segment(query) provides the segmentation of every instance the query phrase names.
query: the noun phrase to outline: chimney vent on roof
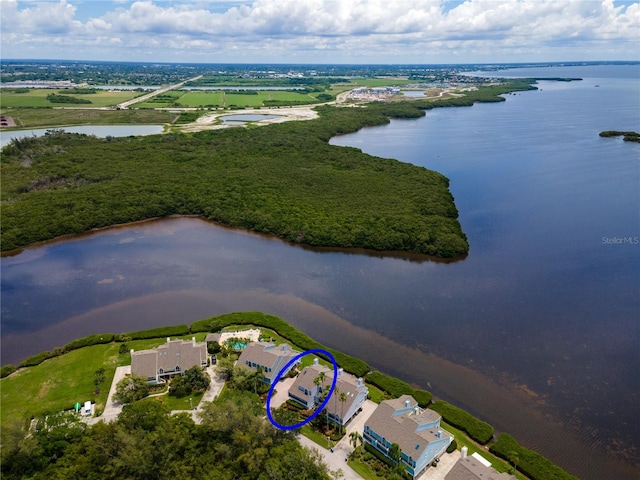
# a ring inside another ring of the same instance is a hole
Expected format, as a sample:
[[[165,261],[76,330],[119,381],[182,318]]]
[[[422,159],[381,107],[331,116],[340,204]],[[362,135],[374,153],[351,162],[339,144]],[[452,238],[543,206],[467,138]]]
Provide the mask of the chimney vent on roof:
[[[319,360],[316,356],[316,358],[314,358],[313,363],[313,365],[317,365],[319,364]]]
[[[410,407],[410,400],[405,400],[405,406],[406,408]]]
[[[461,458],[466,458],[467,456],[468,451],[468,447],[464,446],[461,449]]]
[[[343,368],[339,368],[338,371],[338,376],[340,376],[343,372],[344,371]]]
[[[167,337],[167,343],[171,342],[170,341],[170,337]]]

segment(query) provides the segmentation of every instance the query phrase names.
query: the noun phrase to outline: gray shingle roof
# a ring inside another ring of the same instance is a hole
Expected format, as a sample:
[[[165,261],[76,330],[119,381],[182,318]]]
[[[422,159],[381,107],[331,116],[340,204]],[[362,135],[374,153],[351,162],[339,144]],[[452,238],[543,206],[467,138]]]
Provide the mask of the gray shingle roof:
[[[471,457],[468,457],[459,459],[445,477],[445,480],[512,480],[516,478],[508,473],[499,473],[491,467],[487,467],[483,465],[477,460]]]
[[[438,421],[440,417],[437,413],[429,409],[423,410],[419,408],[417,402],[410,395],[404,395],[397,399],[384,401],[380,403],[365,425],[391,443],[397,443],[403,452],[412,458],[417,459],[430,442],[453,436],[437,426],[430,428],[418,429],[422,426]]]
[[[201,366],[206,365],[207,359],[207,353],[206,344],[203,342],[198,343],[193,340],[189,341],[177,340],[172,341],[168,340],[167,342],[154,349],[135,351],[131,352],[131,370],[132,374],[137,374],[149,378],[165,372],[175,372],[177,367],[182,372],[194,366]]]
[[[246,362],[254,363],[264,368],[264,376],[271,381],[275,378],[282,368],[293,358],[300,353],[294,350],[287,344],[276,345],[269,342],[252,342],[247,345],[238,359],[238,364],[246,366]],[[255,370],[257,368],[249,367]]]

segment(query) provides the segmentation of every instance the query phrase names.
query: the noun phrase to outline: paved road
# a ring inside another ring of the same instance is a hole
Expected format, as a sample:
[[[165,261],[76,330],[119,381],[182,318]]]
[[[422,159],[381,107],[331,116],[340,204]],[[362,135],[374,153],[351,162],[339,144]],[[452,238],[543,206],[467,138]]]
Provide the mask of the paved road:
[[[328,465],[330,470],[336,472],[334,471],[342,470],[344,480],[362,480],[361,476],[355,472],[352,468],[348,466],[345,460],[346,456],[344,451],[335,448],[333,453],[329,450],[327,450],[319,446],[315,442],[302,435],[298,435],[298,441],[304,446],[317,451],[321,454],[324,462]]]
[[[136,103],[142,102],[168,91],[182,87],[186,83],[190,81],[194,81],[199,79],[203,76],[200,75],[176,84],[163,87],[152,92],[119,104],[117,106],[118,109],[125,109],[132,105]]]

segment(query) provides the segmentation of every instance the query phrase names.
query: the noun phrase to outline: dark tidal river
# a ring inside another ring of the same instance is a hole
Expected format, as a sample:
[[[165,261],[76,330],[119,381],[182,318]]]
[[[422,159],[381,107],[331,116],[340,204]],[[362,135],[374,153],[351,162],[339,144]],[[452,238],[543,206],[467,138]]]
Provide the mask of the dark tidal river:
[[[115,228],[33,248],[2,260],[2,363],[16,363],[28,356],[91,333],[128,331],[187,322],[231,311],[259,310],[280,316],[323,343],[364,359],[376,368],[431,390],[436,396],[457,404],[554,460],[570,472],[584,479],[639,478],[640,400],[640,145],[597,136],[601,130],[640,130],[640,70],[637,65],[545,70],[535,76],[580,76],[582,82],[540,82],[541,90],[507,95],[507,102],[435,110],[418,120],[401,120],[331,140],[334,145],[352,145],[373,155],[389,157],[434,169],[449,177],[463,228],[472,246],[468,258],[449,264],[411,257],[397,258],[361,253],[304,249],[274,239],[223,228],[192,218],[176,218]]]

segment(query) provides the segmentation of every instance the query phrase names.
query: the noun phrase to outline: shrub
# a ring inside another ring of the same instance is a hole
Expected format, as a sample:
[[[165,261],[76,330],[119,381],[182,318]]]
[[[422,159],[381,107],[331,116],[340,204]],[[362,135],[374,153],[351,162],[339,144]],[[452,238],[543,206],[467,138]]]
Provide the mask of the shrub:
[[[38,365],[44,361],[50,358],[57,356],[55,352],[45,351],[33,356],[26,359],[20,363],[19,367],[25,367]]]
[[[399,397],[406,394],[413,396],[421,407],[426,408],[430,403],[432,399],[432,394],[425,390],[416,389],[406,382],[396,378],[388,376],[376,371],[370,373],[366,376],[365,381],[377,387],[395,398]]]
[[[447,446],[446,452],[449,453],[453,453],[457,448],[457,443],[455,439],[454,438],[448,447]]]
[[[381,461],[385,464],[393,468],[395,465],[392,460],[384,455],[370,444],[368,443],[364,443],[365,450]]]
[[[494,429],[491,425],[478,419],[467,412],[444,401],[437,401],[430,408],[440,414],[446,422],[464,431],[474,440],[481,444],[485,444],[493,438]]]
[[[125,334],[127,336],[132,340],[146,339],[186,335],[190,333],[188,325],[178,325],[176,326],[172,326],[160,327],[142,331],[132,332]]]
[[[198,321],[191,325],[191,331],[207,331],[216,332],[229,325],[253,325],[268,328],[273,330],[293,344],[303,350],[318,349],[322,349],[326,350],[332,354],[338,363],[346,372],[351,373],[359,377],[364,376],[370,369],[369,365],[365,362],[356,358],[326,347],[312,339],[305,334],[293,327],[284,320],[278,317],[258,312],[238,312]],[[208,330],[202,330],[206,324]]]
[[[533,480],[577,480],[577,477],[570,474],[541,455],[534,451],[521,446],[517,442],[513,437],[503,432],[494,444],[490,447],[490,451],[496,455],[510,462],[515,454],[518,459],[516,463],[516,468]]]
[[[96,334],[87,336],[73,341],[64,346],[63,349],[66,352],[74,350],[80,348],[92,345],[111,343],[114,339],[115,335],[111,333],[105,334]]]
[[[4,378],[17,370],[15,366],[11,364],[3,365],[0,369],[0,378]]]

